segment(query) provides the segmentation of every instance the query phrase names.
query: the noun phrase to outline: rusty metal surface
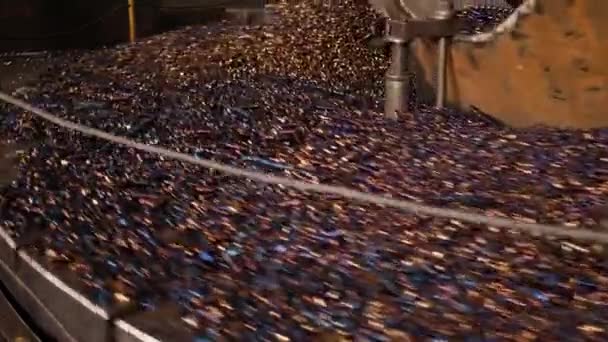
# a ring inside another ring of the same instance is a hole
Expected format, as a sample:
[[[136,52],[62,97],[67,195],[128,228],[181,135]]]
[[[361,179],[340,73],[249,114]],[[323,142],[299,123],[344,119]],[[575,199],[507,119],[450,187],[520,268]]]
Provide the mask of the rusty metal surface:
[[[584,128],[608,126],[608,20],[608,1],[586,0],[539,0],[537,13],[522,19],[514,32],[501,36],[495,42],[476,45],[464,42],[454,42],[449,57],[448,72],[448,102],[460,108],[467,109],[474,106],[513,126],[543,125]],[[431,101],[434,95],[430,85],[435,67],[436,43],[418,42],[414,45],[415,67],[419,73],[419,90],[422,100]]]

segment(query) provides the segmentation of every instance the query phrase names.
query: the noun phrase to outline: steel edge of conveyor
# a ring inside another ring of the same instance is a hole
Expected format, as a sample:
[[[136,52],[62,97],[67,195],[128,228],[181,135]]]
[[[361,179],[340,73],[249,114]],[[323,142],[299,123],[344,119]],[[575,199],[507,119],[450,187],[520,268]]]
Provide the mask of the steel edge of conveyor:
[[[40,331],[36,326],[32,326],[30,321],[25,317],[23,317],[22,313],[16,305],[4,287],[0,285],[0,341],[5,342],[15,341],[36,342],[48,341],[48,339],[43,340],[46,336],[39,335]]]
[[[101,307],[93,303],[50,272],[24,251],[17,250],[15,242],[6,231],[0,227],[0,280],[19,304],[45,332],[61,341],[76,341],[99,342],[115,341],[120,342],[155,342],[159,340],[149,335],[122,319],[112,321],[108,313]]]

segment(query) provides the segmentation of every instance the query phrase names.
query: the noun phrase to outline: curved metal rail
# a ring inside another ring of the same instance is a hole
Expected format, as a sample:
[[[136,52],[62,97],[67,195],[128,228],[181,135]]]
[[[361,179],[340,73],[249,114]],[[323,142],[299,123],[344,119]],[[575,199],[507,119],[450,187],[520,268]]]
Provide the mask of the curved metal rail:
[[[440,0],[368,0],[371,6],[387,18],[395,20],[405,20],[410,19],[423,20],[432,19],[440,7]],[[470,7],[490,7],[507,8],[518,7],[513,5],[526,0],[452,0],[452,4],[455,10],[461,10]]]
[[[537,5],[537,0],[453,0],[453,6],[454,10],[459,11],[472,7],[478,8],[483,7],[496,8],[513,9],[513,13],[505,20],[488,31],[474,34],[459,34],[454,37],[455,40],[464,42],[479,43],[492,41],[498,36],[502,34],[511,32],[516,26],[519,20],[523,17],[533,13]],[[371,6],[382,15],[393,20],[432,20],[440,9],[440,0],[369,0]],[[515,9],[513,4],[517,4]]]
[[[537,0],[524,0],[518,7],[514,9],[512,14],[506,19],[491,30],[487,32],[483,32],[472,35],[455,35],[454,40],[462,42],[479,43],[486,43],[495,40],[499,36],[504,34],[513,32],[522,18],[529,15],[533,14],[537,6]],[[501,4],[493,7],[510,7],[510,5],[504,1],[500,0]],[[464,8],[476,5],[470,4],[470,5],[463,7]],[[476,0],[470,0],[472,4]]]

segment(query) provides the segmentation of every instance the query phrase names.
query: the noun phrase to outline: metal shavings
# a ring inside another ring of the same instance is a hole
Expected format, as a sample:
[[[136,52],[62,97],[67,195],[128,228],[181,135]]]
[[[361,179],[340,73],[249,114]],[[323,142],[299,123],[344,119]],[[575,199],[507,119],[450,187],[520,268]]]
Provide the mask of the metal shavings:
[[[451,340],[512,339],[535,335],[551,340],[578,339],[591,335],[605,341],[606,311],[606,265],[589,244],[564,239],[540,240],[529,234],[451,220],[412,216],[376,206],[351,203],[334,196],[304,194],[276,186],[264,185],[118,147],[102,148],[97,140],[71,134],[21,114],[20,123],[0,126],[6,139],[44,141],[20,156],[18,178],[1,193],[7,199],[0,216],[3,227],[14,237],[39,229],[42,233],[34,248],[41,258],[64,270],[73,269],[98,303],[112,302],[114,292],[151,308],[167,300],[180,308],[181,328],[197,336],[215,336],[229,331],[233,339],[251,338],[304,340],[325,329],[347,339],[377,339],[429,336]],[[389,191],[391,196],[450,207],[478,206],[486,215],[518,217],[545,223],[584,222],[587,208],[605,202],[608,191],[601,172],[608,157],[605,130],[574,132],[548,129],[512,130],[458,112],[423,110],[388,126],[378,113],[385,63],[382,53],[366,52],[364,38],[373,15],[345,3],[334,11],[303,5],[280,5],[277,23],[263,28],[220,25],[177,30],[131,45],[65,55],[52,62],[40,88],[28,90],[31,101],[61,116],[141,141],[154,141],[189,154],[241,166],[247,163],[264,171],[374,191]],[[93,115],[76,115],[66,108],[84,102]],[[247,45],[234,43],[233,37],[248,35]],[[142,121],[149,122],[144,130],[135,130]],[[114,102],[117,93],[130,95]],[[294,127],[305,128],[295,135]]]

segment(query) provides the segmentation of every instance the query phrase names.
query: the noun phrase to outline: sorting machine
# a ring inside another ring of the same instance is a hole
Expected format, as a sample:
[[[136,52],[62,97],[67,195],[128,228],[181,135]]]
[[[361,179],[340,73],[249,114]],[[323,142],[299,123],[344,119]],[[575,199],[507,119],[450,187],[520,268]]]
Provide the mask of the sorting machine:
[[[591,0],[369,0],[374,8],[387,18],[386,42],[391,45],[391,63],[386,78],[386,116],[395,117],[398,112],[408,112],[408,99],[411,71],[417,76],[415,81],[419,98],[440,107],[448,105],[464,110],[473,108],[490,114],[510,125],[521,126],[541,125],[576,128],[605,127],[608,123],[606,109],[608,105],[608,52],[606,48],[608,28],[605,18],[608,14],[608,2]],[[504,21],[483,32],[464,34],[454,13],[466,7],[494,6],[509,10],[510,14]]]

